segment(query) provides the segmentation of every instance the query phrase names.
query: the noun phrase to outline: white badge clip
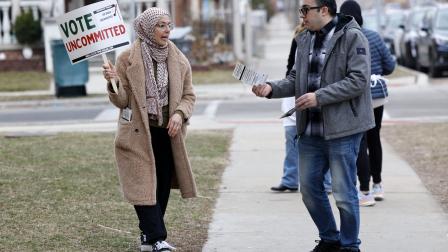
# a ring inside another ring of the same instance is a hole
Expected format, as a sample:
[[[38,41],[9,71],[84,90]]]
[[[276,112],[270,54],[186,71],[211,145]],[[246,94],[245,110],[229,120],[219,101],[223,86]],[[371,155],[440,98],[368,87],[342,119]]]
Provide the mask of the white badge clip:
[[[123,109],[121,118],[127,121],[131,121],[132,117],[132,110],[130,108],[126,107],[127,108]]]

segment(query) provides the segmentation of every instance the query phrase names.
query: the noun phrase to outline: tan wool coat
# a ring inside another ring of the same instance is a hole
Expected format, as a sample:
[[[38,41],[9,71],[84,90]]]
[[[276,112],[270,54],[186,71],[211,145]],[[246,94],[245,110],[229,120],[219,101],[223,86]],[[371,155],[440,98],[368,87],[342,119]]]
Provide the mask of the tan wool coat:
[[[151,135],[149,129],[149,123],[146,105],[145,80],[145,72],[141,50],[141,42],[138,40],[132,44],[131,48],[123,52],[117,59],[116,70],[118,77],[118,92],[114,93],[109,83],[109,100],[120,109],[120,113],[115,141],[115,154],[121,188],[125,199],[133,205],[155,205],[157,184],[155,162],[153,150],[157,146],[151,146]],[[193,89],[191,68],[187,59],[173,43],[169,42],[167,65],[169,77],[169,111],[170,117],[177,111],[181,111],[185,118],[182,129],[171,141],[175,170],[171,188],[180,188],[182,197],[189,198],[196,196],[196,186],[185,146],[186,126],[191,115],[196,98]],[[125,121],[121,116],[125,107],[130,107],[132,111],[132,121]]]

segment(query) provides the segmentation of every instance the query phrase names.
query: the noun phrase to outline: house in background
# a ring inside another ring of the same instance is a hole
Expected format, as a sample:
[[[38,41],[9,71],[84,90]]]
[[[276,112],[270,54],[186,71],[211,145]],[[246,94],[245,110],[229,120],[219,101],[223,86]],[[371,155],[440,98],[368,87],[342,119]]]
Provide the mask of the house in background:
[[[60,35],[55,21],[55,17],[83,6],[100,1],[98,0],[0,0],[0,71],[15,70],[21,71],[24,70],[53,71],[50,41],[56,39],[60,39]],[[31,58],[25,59],[22,52],[24,45],[20,45],[16,40],[13,28],[16,19],[23,11],[31,11],[34,19],[40,21],[43,31],[42,41],[32,45],[33,50],[33,54]],[[131,23],[135,16],[142,12],[147,8],[156,6],[170,10],[171,13],[175,13],[175,4],[176,0],[118,0],[123,17],[127,23],[128,27],[131,27]],[[96,65],[95,58],[92,65]]]
[[[159,7],[169,10],[173,18],[175,28],[171,35],[176,36],[183,36],[186,32],[190,33],[191,43],[189,47],[191,51],[190,58],[193,64],[204,64],[228,62],[235,60],[233,48],[236,43],[243,43],[234,39],[235,13],[239,13],[244,16],[244,4],[250,0],[118,0],[121,12],[129,31],[132,31],[132,22],[135,17],[149,7]],[[53,72],[53,66],[50,41],[61,38],[54,18],[67,12],[95,2],[100,0],[0,0],[0,71],[13,70],[33,70]],[[18,44],[13,31],[13,27],[17,16],[24,11],[32,11],[34,19],[40,21],[43,31],[42,40],[33,46],[33,56],[26,60],[22,54],[23,45]],[[101,68],[101,57],[95,57],[89,60],[91,68]],[[252,22],[259,24],[260,28],[266,22],[265,14],[261,13],[256,19],[262,21]],[[108,57],[114,57],[121,52],[115,51]],[[244,22],[243,17],[239,22],[240,28]],[[276,2],[273,0],[262,0],[268,2]],[[131,39],[135,39],[135,35],[131,34]],[[255,53],[261,50],[254,50]]]

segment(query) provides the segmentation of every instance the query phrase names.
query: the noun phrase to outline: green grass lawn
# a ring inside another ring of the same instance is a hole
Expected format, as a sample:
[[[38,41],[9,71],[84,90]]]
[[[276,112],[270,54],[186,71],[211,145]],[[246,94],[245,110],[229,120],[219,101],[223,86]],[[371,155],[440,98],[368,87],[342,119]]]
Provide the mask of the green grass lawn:
[[[52,75],[48,73],[44,72],[30,71],[17,72],[13,71],[14,72],[2,72],[0,75],[0,92],[22,91],[35,90],[45,90],[49,89],[51,82]]]
[[[0,251],[137,251],[139,243],[138,239],[139,233],[137,220],[133,207],[121,198],[116,169],[114,164],[113,145],[114,135],[110,133],[81,133],[79,134],[62,134],[51,136],[12,138],[0,137],[0,214],[2,222],[0,229]],[[222,172],[227,163],[228,153],[232,131],[190,131],[187,143],[192,165],[197,181],[200,197],[188,200],[181,199],[177,190],[173,190],[166,216],[166,220],[169,232],[169,240],[182,251],[199,251],[206,240],[208,227],[217,193]]]
[[[24,91],[35,90],[45,90],[49,89],[51,82],[52,77],[51,73],[30,71],[26,71],[24,72],[2,72],[0,75],[0,92]],[[232,77],[233,70],[223,70],[215,69],[217,70],[201,71],[193,71],[193,84],[210,84],[233,83],[237,83],[238,81]]]
[[[18,96],[0,96],[0,102],[5,102],[24,101],[34,101],[39,100],[37,101],[46,100],[56,100],[57,98],[53,95],[22,95]]]
[[[213,84],[232,83],[237,83],[238,81],[232,76],[233,72],[233,70],[211,70],[207,71],[193,71],[192,76],[194,85],[207,84]]]
[[[77,97],[57,97],[54,95],[21,95],[19,96],[0,96],[0,102],[5,102],[26,101],[42,101],[47,100],[45,101],[51,100],[55,100],[72,99]],[[105,94],[89,94],[86,96],[81,96],[84,98],[103,97],[107,95]]]
[[[52,75],[48,73],[27,71],[28,72],[3,72],[0,76],[0,92],[22,91],[35,90],[48,90],[51,83]],[[202,71],[193,71],[193,82],[195,85],[208,84],[237,83],[239,82],[232,76],[233,70],[226,70],[214,69],[216,70]],[[393,73],[386,77],[391,78],[409,76],[409,72],[405,71],[398,67]]]

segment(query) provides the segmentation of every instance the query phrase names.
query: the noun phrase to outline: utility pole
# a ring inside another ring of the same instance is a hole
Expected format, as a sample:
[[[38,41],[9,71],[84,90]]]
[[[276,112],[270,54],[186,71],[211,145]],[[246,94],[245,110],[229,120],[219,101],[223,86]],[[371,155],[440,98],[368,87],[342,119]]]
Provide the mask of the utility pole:
[[[252,56],[253,52],[252,48],[253,44],[253,39],[252,32],[253,34],[252,19],[252,10],[250,4],[251,3],[246,3],[245,6],[245,15],[246,13],[245,22],[245,40],[244,38],[245,46],[245,62],[246,66],[250,66],[252,62]]]
[[[160,8],[164,9],[165,10],[170,10],[168,9],[168,5],[166,1],[167,0],[157,0],[157,7]]]
[[[16,17],[20,14],[20,0],[12,0],[11,7],[11,19],[13,24],[15,24]]]
[[[242,38],[241,19],[239,5],[239,0],[232,0],[233,18],[233,43],[234,53],[237,60],[242,60],[243,56],[242,49]]]
[[[193,21],[199,21],[200,19],[201,14],[200,13],[200,9],[201,9],[199,0],[192,0],[191,3],[191,16]]]
[[[136,8],[136,4],[135,0],[131,0],[130,3],[130,20],[133,22],[139,13],[138,14]],[[131,32],[130,33],[131,41],[134,41],[135,39],[135,34],[136,36],[134,29],[130,29]]]
[[[380,34],[381,36],[383,35],[382,26],[382,21],[381,16],[384,15],[383,10],[383,1],[381,0],[375,0],[376,19],[377,26],[377,30]]]

